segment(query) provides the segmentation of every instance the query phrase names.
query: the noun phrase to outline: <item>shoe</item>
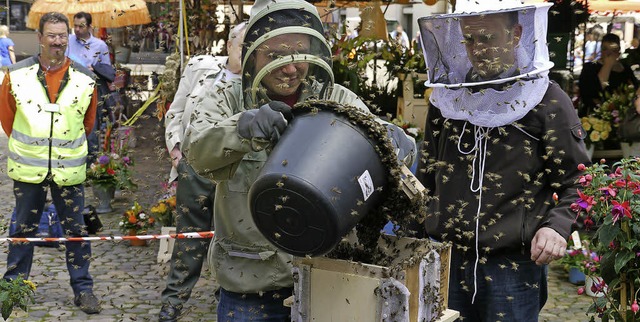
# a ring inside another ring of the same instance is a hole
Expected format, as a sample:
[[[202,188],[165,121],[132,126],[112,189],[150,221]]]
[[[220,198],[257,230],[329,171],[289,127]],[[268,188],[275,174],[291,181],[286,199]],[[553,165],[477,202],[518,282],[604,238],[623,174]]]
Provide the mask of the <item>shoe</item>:
[[[74,298],[74,304],[80,308],[84,312],[87,314],[95,314],[99,313],[102,309],[100,305],[99,301],[95,295],[90,291],[85,291],[87,292],[82,292]]]
[[[159,316],[159,322],[177,322],[178,317],[180,314],[182,307],[182,305],[172,306],[174,305],[168,304],[163,304],[160,311]]]

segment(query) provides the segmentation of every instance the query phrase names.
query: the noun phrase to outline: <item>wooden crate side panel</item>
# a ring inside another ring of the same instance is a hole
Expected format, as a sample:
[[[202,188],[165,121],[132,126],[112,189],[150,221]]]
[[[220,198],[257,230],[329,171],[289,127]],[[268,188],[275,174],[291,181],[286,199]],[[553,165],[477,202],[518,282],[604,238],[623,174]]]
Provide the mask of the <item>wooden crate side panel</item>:
[[[421,293],[420,286],[419,278],[420,270],[419,263],[415,265],[406,269],[406,286],[411,294],[409,298],[409,322],[417,322],[418,318],[418,306],[421,305],[419,299],[420,291]]]
[[[450,269],[451,246],[449,245],[448,247],[441,249],[439,253],[440,257],[440,295],[443,301],[443,307],[448,309],[448,295],[449,285]]]
[[[381,278],[389,276],[389,269],[386,267],[375,265],[342,260],[319,257],[313,258],[294,258],[294,266],[304,265],[308,265],[314,268],[319,269],[350,274]]]
[[[322,322],[337,321],[375,321],[379,320],[380,312],[379,301],[374,291],[380,284],[380,279],[356,275],[320,269],[312,267],[311,272],[310,285],[309,320]]]

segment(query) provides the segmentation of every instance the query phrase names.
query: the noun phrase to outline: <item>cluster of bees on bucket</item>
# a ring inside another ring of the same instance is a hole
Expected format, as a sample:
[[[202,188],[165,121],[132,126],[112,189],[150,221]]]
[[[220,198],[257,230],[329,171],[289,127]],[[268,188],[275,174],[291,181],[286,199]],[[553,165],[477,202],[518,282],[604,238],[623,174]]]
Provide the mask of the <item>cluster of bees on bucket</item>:
[[[326,256],[328,257],[374,263],[388,262],[392,258],[380,253],[377,245],[381,235],[381,230],[389,220],[397,227],[394,231],[398,237],[413,236],[416,232],[409,228],[422,223],[425,216],[426,198],[418,198],[410,199],[403,191],[401,187],[401,165],[398,161],[394,148],[388,136],[386,127],[377,121],[375,115],[364,112],[359,108],[334,102],[310,100],[294,105],[294,111],[308,111],[312,114],[321,110],[328,110],[347,119],[350,123],[362,129],[376,144],[375,149],[380,158],[381,162],[386,169],[388,183],[386,187],[375,187],[378,191],[382,192],[380,205],[364,216],[356,226],[359,248],[355,249],[347,243],[342,243]],[[398,249],[391,252],[396,255],[402,250]],[[335,187],[336,191],[341,191],[340,187]]]

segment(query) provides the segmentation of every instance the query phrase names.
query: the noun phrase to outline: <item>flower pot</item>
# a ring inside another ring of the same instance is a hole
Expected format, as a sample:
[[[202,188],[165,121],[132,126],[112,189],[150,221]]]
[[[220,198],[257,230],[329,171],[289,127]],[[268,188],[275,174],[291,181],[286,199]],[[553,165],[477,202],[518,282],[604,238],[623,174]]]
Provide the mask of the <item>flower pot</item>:
[[[603,287],[605,288],[601,290],[602,291],[592,290],[592,286],[597,283],[597,284],[601,284],[605,281],[601,278],[603,277],[586,276],[585,283],[585,290],[587,295],[594,297],[600,297],[604,296],[607,291],[607,286]]]
[[[256,226],[271,243],[288,253],[297,256],[316,256],[329,252],[371,209],[378,206],[382,192],[376,187],[385,187],[387,183],[387,171],[376,151],[376,143],[361,129],[350,122],[346,117],[324,110],[314,113],[308,113],[296,116],[283,134],[274,148],[249,192],[250,209]]]
[[[640,156],[640,142],[627,143],[625,142],[620,142],[621,150],[622,148],[622,153],[624,158],[627,158],[635,156]]]
[[[115,193],[115,186],[93,185],[92,189],[94,197],[98,200],[98,204],[96,208],[96,213],[101,214],[113,212],[113,208],[111,206],[111,201]]]
[[[141,247],[143,246],[147,246],[147,240],[137,239],[130,239],[129,242],[131,246]],[[133,229],[132,228],[129,232],[129,236],[136,236],[137,234],[135,230]]]
[[[585,274],[582,272],[576,267],[571,267],[569,270],[569,282],[575,285],[583,285],[585,282]]]

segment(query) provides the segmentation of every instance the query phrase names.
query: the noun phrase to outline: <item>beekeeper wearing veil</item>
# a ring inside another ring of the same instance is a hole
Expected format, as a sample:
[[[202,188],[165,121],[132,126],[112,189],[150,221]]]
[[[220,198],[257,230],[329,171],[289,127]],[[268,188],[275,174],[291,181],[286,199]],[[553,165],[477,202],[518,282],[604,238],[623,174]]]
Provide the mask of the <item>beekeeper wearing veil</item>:
[[[569,207],[577,198],[578,163],[589,163],[584,142],[584,132],[570,99],[548,76],[551,67],[546,40],[547,14],[550,4],[525,5],[518,1],[496,0],[457,0],[455,13],[425,17],[418,20],[428,72],[427,86],[434,88],[430,100],[424,148],[421,155],[419,177],[431,193],[425,228],[429,237],[453,243],[449,297],[449,307],[460,312],[465,321],[537,321],[539,313],[547,299],[546,265],[564,255],[567,241],[576,217]],[[554,192],[559,195],[556,203],[552,196]]]

